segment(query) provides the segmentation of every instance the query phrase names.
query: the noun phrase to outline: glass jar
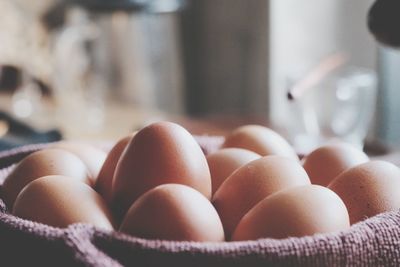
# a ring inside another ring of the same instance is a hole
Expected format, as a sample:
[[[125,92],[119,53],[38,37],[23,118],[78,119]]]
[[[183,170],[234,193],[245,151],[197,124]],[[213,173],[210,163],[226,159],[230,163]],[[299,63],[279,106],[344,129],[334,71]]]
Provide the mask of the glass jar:
[[[162,110],[169,113],[179,113],[183,110],[182,93],[183,89],[178,20],[176,13],[185,5],[183,0],[115,0],[111,1],[99,0],[75,0],[68,2],[63,27],[53,35],[53,52],[54,66],[53,83],[60,112],[60,116],[90,131],[98,131],[104,128],[107,114],[106,110],[111,106],[130,105],[141,110]]]
[[[362,149],[374,116],[377,91],[377,80],[376,73],[369,69],[350,66],[346,66],[334,71],[312,86],[302,95],[296,99],[289,101],[289,110],[291,119],[287,126],[290,141],[298,152],[302,154],[307,154],[316,148],[327,143],[337,140],[341,140],[352,144]],[[292,84],[299,81],[290,79],[289,83]]]

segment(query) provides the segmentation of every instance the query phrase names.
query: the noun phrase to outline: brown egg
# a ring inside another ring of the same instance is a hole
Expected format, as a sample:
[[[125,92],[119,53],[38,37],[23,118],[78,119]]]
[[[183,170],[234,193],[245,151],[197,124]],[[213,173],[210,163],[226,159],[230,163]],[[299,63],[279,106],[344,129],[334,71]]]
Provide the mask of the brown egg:
[[[226,238],[229,238],[242,217],[255,205],[264,198],[276,192],[287,188],[304,185],[309,185],[310,181],[306,173],[298,161],[284,157],[278,156],[268,156],[251,162],[235,171],[231,176],[227,178],[214,195],[213,199],[213,203],[217,210],[224,226]]]
[[[225,143],[223,145],[224,148],[234,147],[239,148],[250,150],[262,156],[272,155],[276,155],[283,156],[291,158],[298,160],[298,157],[293,149],[287,141],[281,136],[277,133],[270,129],[262,126],[254,125],[247,125],[238,128],[226,137]]]
[[[253,240],[263,238],[272,238],[281,239],[289,237],[300,237],[320,233],[324,233],[342,230],[349,228],[349,216],[344,203],[335,193],[327,188],[316,185],[310,185],[292,188],[278,192],[266,198],[260,202],[243,217],[233,235],[232,241],[249,240]]]
[[[97,178],[95,187],[96,191],[100,193],[107,203],[111,203],[112,197],[112,186],[113,178],[116,166],[121,155],[130,141],[134,135],[130,135],[123,138],[118,141],[111,150],[108,154],[106,159],[103,165]]]
[[[235,170],[244,165],[248,163],[261,157],[261,156],[251,151],[245,149],[235,148],[226,148],[218,151],[207,156],[207,161],[210,169],[212,182],[212,190],[214,194],[227,177],[231,175]]]
[[[310,178],[312,184],[316,184],[326,186],[337,176],[342,172],[356,165],[367,162],[369,159],[365,153],[349,144],[340,143],[323,146],[311,152],[304,160],[303,166]]]
[[[105,229],[112,230],[112,217],[105,202],[98,193],[93,190],[90,186],[65,176],[45,176],[34,181],[29,184],[21,191],[16,200],[13,210],[13,215],[26,219],[62,228],[74,223],[89,223]]]
[[[192,187],[203,194],[209,199],[211,196],[211,180],[210,173],[206,159],[200,147],[192,135],[179,125],[168,122],[158,122],[150,125],[139,131],[128,145],[117,165],[114,177],[113,186],[113,203],[118,215],[123,214],[131,205],[138,198],[147,191],[161,184],[174,183],[187,185]]]
[[[51,175],[61,175],[70,177],[77,179],[90,185],[91,183],[87,169],[83,162],[76,156],[68,151],[57,149],[46,149],[34,153],[24,158],[8,176],[5,180],[2,189],[3,198],[7,206],[11,209],[18,194],[27,184],[41,177]]]
[[[329,187],[341,197],[346,205],[350,216],[350,222],[353,224],[383,212],[400,209],[400,169],[396,166],[390,163],[382,161],[371,161],[352,168],[344,172],[332,181]]]
[[[96,147],[82,142],[67,141],[57,142],[50,147],[66,150],[74,154],[80,158],[84,162],[87,167],[93,184],[95,184],[100,171],[104,163],[107,156],[106,152]]]
[[[210,241],[215,242],[224,241],[224,231],[219,217],[216,211],[207,198],[197,191],[188,186],[176,184],[165,184],[152,189],[140,197],[131,207],[127,213],[121,226],[120,231],[139,237],[153,239],[184,241]]]

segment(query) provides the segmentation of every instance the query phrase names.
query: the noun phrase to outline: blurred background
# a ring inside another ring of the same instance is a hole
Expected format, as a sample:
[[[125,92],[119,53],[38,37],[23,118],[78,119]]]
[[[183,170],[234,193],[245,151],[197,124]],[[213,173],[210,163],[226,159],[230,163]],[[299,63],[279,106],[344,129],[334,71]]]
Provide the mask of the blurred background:
[[[179,122],[196,134],[222,134],[241,124],[258,123],[273,127],[285,135],[298,150],[304,151],[331,138],[341,138],[360,146],[366,142],[377,151],[400,146],[400,107],[397,102],[400,92],[397,88],[400,83],[400,54],[395,50],[378,45],[367,29],[367,13],[374,1],[316,0],[108,0],[0,0],[0,133],[5,147],[30,142],[52,141],[60,138],[94,140],[115,139],[152,121],[165,119]]]

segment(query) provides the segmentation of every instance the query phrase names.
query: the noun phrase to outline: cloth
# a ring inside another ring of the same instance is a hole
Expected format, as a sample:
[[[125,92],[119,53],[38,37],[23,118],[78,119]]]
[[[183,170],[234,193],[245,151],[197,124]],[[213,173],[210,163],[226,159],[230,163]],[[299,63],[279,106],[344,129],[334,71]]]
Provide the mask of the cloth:
[[[282,240],[264,239],[254,241],[213,243],[179,242],[140,239],[114,231],[107,231],[85,224],[76,224],[64,229],[56,228],[18,218],[8,213],[0,195],[0,266],[164,266],[178,267],[189,266],[306,266],[400,266],[400,211],[384,213],[354,225],[349,230],[300,238],[290,238]],[[13,150],[0,154],[0,163],[6,162],[0,172],[0,184],[11,170],[14,163],[31,152],[44,147],[34,145]],[[206,153],[215,150],[221,143],[221,139],[212,137],[202,137],[197,139]]]

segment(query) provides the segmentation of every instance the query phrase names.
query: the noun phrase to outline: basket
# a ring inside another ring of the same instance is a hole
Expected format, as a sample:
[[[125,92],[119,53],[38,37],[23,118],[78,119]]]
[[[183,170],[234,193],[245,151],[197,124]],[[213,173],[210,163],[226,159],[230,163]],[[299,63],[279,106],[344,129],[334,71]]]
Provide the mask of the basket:
[[[114,231],[106,231],[87,224],[75,224],[64,229],[56,228],[18,218],[8,213],[0,195],[0,266],[163,266],[179,267],[194,266],[351,266],[400,266],[400,211],[384,213],[354,225],[346,231],[317,235],[299,238],[290,238],[282,240],[264,239],[253,241],[213,243],[185,242],[178,242],[140,239]],[[46,145],[32,145],[0,153],[0,184],[18,161],[32,152],[42,149]],[[201,137],[197,138],[205,153],[215,150],[222,140],[214,137]]]

